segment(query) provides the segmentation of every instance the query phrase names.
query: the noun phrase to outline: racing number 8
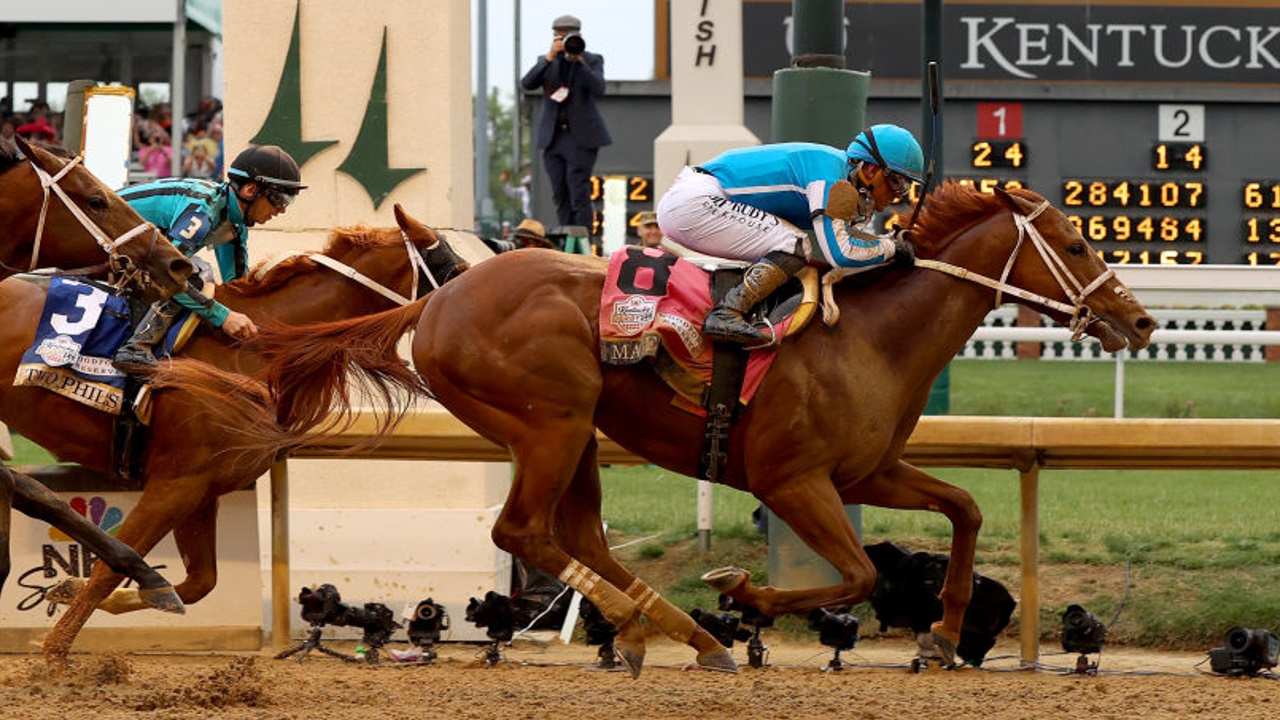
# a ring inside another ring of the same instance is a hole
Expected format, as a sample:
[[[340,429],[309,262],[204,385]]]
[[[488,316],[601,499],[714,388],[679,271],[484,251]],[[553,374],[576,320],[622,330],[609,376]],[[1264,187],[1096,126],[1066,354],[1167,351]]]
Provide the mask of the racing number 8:
[[[620,268],[618,278],[618,288],[625,293],[660,297],[666,295],[672,265],[678,260],[676,256],[666,253],[656,257],[645,254],[641,248],[629,247],[627,258]],[[652,270],[652,285],[648,288],[641,288],[635,284],[637,273],[642,267]]]

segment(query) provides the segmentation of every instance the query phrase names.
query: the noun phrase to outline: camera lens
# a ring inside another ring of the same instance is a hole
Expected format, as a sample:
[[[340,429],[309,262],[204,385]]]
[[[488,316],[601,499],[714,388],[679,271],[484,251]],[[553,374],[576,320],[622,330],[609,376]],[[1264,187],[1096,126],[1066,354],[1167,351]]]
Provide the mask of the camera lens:
[[[582,53],[585,49],[585,40],[578,34],[574,33],[566,36],[564,40],[564,46],[565,50],[568,54],[577,55]]]

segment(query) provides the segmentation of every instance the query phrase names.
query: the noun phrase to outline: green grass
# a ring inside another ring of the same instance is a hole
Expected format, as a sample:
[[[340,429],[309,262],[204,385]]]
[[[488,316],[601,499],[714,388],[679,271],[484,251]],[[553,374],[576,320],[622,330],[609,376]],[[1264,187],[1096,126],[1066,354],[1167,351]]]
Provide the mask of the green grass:
[[[1013,360],[955,360],[950,369],[950,413],[956,415],[1065,417],[1113,416],[1115,368],[1114,362],[1088,362]],[[1125,363],[1125,416],[1159,418],[1195,417],[1202,418],[1280,418],[1280,393],[1259,392],[1280,382],[1280,363],[1130,362]]]
[[[52,464],[57,461],[46,451],[31,441],[18,435],[12,435],[15,457],[13,461],[13,465],[43,465]]]

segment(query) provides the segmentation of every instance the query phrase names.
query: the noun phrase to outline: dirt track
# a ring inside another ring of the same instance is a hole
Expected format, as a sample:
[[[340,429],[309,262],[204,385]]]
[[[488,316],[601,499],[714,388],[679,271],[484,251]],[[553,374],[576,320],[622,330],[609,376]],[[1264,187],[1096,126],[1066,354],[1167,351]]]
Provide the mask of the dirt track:
[[[1015,671],[1017,646],[998,645],[983,670],[909,672],[905,666],[915,650],[908,638],[866,642],[843,657],[849,665],[841,672],[820,671],[831,654],[816,644],[772,644],[769,669],[743,668],[737,676],[682,669],[692,658],[687,648],[658,640],[651,645],[644,672],[638,680],[595,668],[595,647],[521,642],[504,650],[506,661],[486,668],[474,645],[441,645],[439,661],[430,666],[353,666],[314,653],[305,662],[277,661],[267,655],[75,655],[66,674],[56,675],[36,656],[0,656],[0,718],[227,718],[540,718],[839,718],[894,719],[925,716],[999,720],[1020,718],[1280,718],[1280,683],[1266,678],[1232,679],[1203,675],[1196,667],[1204,654],[1158,654],[1109,649],[1102,657],[1102,674],[1091,678],[1048,671]],[[1056,665],[1070,665],[1071,657],[1055,655],[1043,659]],[[735,655],[745,666],[745,648],[736,646]],[[350,643],[335,643],[336,648],[350,652]]]

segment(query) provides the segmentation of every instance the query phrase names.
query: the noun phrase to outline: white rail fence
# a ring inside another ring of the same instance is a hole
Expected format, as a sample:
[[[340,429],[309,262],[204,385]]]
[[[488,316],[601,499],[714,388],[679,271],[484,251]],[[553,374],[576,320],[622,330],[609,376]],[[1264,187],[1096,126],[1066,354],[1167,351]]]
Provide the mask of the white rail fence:
[[[1129,355],[1129,359],[1161,361],[1262,362],[1264,358],[1266,324],[1266,309],[1154,309],[1150,312],[1158,320],[1160,329],[1154,334],[1152,343],[1148,348]],[[1070,343],[1068,331],[1058,328],[1016,328],[1018,306],[1004,306],[991,312],[958,357],[969,359],[1014,359],[1018,342],[1041,342],[1041,360],[1109,361],[1114,358],[1095,341]],[[1032,332],[1042,329],[1062,332],[1040,333]]]

